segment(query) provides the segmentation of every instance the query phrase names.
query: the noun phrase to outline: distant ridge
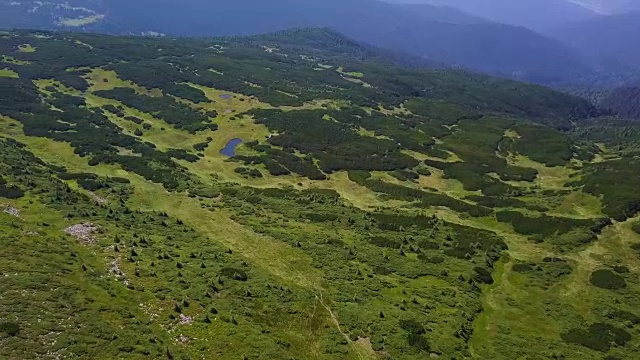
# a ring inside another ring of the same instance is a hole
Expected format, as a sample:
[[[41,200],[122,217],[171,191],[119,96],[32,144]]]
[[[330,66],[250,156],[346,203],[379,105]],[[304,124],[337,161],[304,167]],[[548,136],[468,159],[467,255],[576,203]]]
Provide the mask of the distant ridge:
[[[640,47],[637,46],[640,35],[640,10],[628,13],[612,15],[575,23],[572,23],[554,30],[554,36],[578,49],[598,65],[607,64],[614,64],[622,69],[629,69],[640,70]]]
[[[452,7],[467,13],[493,21],[518,26],[524,26],[537,31],[543,31],[547,29],[557,27],[570,22],[586,20],[598,16],[598,13],[580,4],[566,0],[394,0],[398,2],[420,2],[435,5]]]
[[[330,28],[297,28],[293,29],[288,29],[260,35],[256,35],[245,38],[248,42],[254,40],[256,44],[272,41],[282,47],[283,45],[292,48],[298,48],[303,44],[306,51],[312,54],[316,53],[325,55],[329,52],[339,53],[348,55],[353,58],[370,61],[377,61],[388,64],[412,68],[447,68],[448,64],[431,61],[422,57],[402,52],[380,48],[366,43],[355,40],[337,31]]]
[[[77,0],[74,5],[82,5],[90,11],[105,16],[96,21],[83,23],[80,18],[76,18],[74,29],[113,34],[165,34],[169,36],[201,37],[264,34],[292,28],[328,27],[364,43],[423,58],[428,62],[466,68],[476,71],[533,82],[548,84],[561,84],[590,78],[595,75],[572,49],[555,40],[520,27],[492,23],[451,8],[426,5],[415,7],[400,6],[373,0],[269,0],[242,0],[219,2],[200,0],[186,0],[179,2],[172,0],[119,0],[101,1]],[[42,5],[34,6],[39,11],[29,12],[28,3],[37,4],[31,0],[25,0],[20,7],[13,6],[5,7],[0,2],[0,23],[12,27],[27,27],[39,29],[73,29],[68,26],[61,27],[58,19],[78,15],[67,9]],[[423,63],[415,58],[412,62]]]

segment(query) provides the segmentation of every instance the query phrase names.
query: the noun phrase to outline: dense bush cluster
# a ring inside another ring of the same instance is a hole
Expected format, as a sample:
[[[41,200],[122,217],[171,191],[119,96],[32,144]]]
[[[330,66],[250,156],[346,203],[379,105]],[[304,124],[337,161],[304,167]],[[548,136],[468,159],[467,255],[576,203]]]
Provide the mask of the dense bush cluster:
[[[234,168],[234,172],[241,174],[246,177],[251,178],[262,178],[263,176],[261,172],[257,169],[253,168],[239,167],[235,169]]]
[[[6,180],[2,177],[0,175],[0,197],[11,199],[15,199],[20,198],[24,196],[24,192],[18,187],[14,185],[8,185]]]
[[[534,263],[530,262],[525,263],[519,262],[512,265],[512,270],[517,273],[528,275],[529,285],[539,286],[546,289],[557,283],[564,277],[572,273],[573,270],[569,263],[564,259],[547,257],[541,262]]]
[[[0,333],[4,333],[8,335],[9,336],[17,336],[20,331],[20,327],[18,323],[11,321],[0,321]]]
[[[272,145],[288,148],[293,148],[318,160],[319,167],[325,172],[329,173],[339,170],[349,170],[388,171],[400,169],[412,168],[418,165],[418,161],[411,157],[402,153],[398,144],[390,140],[361,136],[348,124],[332,121],[325,118],[326,112],[318,110],[285,111],[277,110],[254,110],[250,113],[256,118],[256,122],[265,125],[272,131],[277,131],[278,135],[270,137],[269,141]]]
[[[133,122],[137,124],[142,124],[143,120],[133,117],[128,118],[126,115],[122,106],[117,106],[119,107],[109,104],[102,106],[103,109],[121,118],[124,118]]]
[[[491,274],[491,271],[483,267],[475,267],[474,270],[476,274],[475,275],[475,280],[479,283],[487,284],[490,285],[494,283],[494,281]]]
[[[371,179],[371,173],[367,171],[361,170],[352,170],[348,171],[348,176],[349,180],[354,182],[359,185],[364,186],[365,186],[366,182],[370,177]]]
[[[38,90],[32,85],[27,85],[19,79],[10,79],[16,81],[4,83],[0,77],[0,93],[5,85],[6,94],[22,94],[19,101],[4,104],[3,112],[23,123],[26,135],[50,138],[57,141],[69,142],[77,155],[90,157],[89,164],[96,165],[101,163],[118,164],[127,170],[137,173],[149,180],[163,184],[169,188],[175,188],[187,181],[187,175],[171,158],[179,158],[196,162],[197,157],[179,150],[171,150],[166,153],[156,150],[154,145],[125,134],[103,114],[102,109],[88,107],[82,97],[68,95],[61,92],[53,92],[43,105],[38,95]],[[143,156],[122,155],[117,148],[128,149]],[[115,107],[111,111],[121,111]],[[53,110],[52,106],[62,111]]]
[[[618,275],[611,271],[607,269],[602,269],[596,271],[591,274],[590,280],[591,284],[597,287],[610,290],[619,290],[627,287],[626,282],[622,276]]]
[[[328,114],[331,118],[344,123],[350,124],[356,128],[362,128],[371,132],[376,136],[389,138],[394,140],[401,146],[409,150],[420,152],[425,152],[429,151],[435,143],[434,138],[440,138],[450,133],[448,129],[443,126],[443,120],[417,116],[388,116],[376,111],[369,113],[361,109],[355,108],[343,109],[339,111],[333,111]]]
[[[544,164],[548,166],[562,166],[567,164],[573,157],[572,142],[567,136],[558,131],[548,127],[531,124],[521,123],[514,126],[512,130],[516,131],[519,137],[513,141],[512,149],[518,153],[526,156],[533,160]]]
[[[198,143],[193,145],[193,148],[197,151],[201,152],[205,151],[208,147],[209,146],[209,142],[208,141],[206,142]]]
[[[494,197],[490,196],[470,195],[466,199],[473,201],[482,206],[490,208],[522,208],[540,212],[545,212],[549,210],[546,207],[538,205],[528,203],[522,200],[516,198],[510,197]]]
[[[640,324],[640,316],[637,315],[628,311],[623,310],[619,309],[614,309],[607,313],[607,317],[610,319],[614,319],[624,323],[625,322],[629,323],[633,326]]]
[[[605,227],[611,224],[611,220],[607,219],[579,219],[555,217],[543,215],[536,217],[529,217],[518,211],[503,211],[495,213],[498,221],[511,224],[518,233],[525,235],[537,235],[543,239],[565,234],[579,229],[583,229],[593,234],[598,234]],[[592,241],[591,236],[584,241]]]
[[[599,351],[604,352],[608,351],[612,346],[612,344],[623,346],[631,340],[631,336],[626,330],[618,328],[612,325],[604,323],[595,323],[584,329],[579,328],[570,330],[567,332],[562,334],[562,339],[566,342],[577,344]]]
[[[234,156],[235,160],[251,164],[264,164],[273,176],[286,175],[292,172],[308,178],[312,180],[322,180],[326,179],[326,175],[319,170],[311,157],[307,156],[303,157],[297,156],[292,148],[288,148],[281,150],[265,145],[259,145],[255,141],[247,144],[247,146],[256,151],[264,153],[266,155],[254,156]]]
[[[112,90],[105,90],[94,92],[98,96],[116,100],[128,106],[147,113],[151,114],[156,118],[161,119],[179,129],[183,129],[193,133],[203,130],[210,129],[212,125],[209,118],[205,114],[196,111],[188,106],[167,97],[155,97],[138,94],[131,88],[116,88]]]
[[[486,207],[476,205],[450,197],[447,195],[424,191],[375,179],[368,179],[364,182],[364,186],[375,192],[382,194],[389,198],[407,201],[411,202],[415,202],[417,207],[434,207],[443,206],[459,212],[468,213],[469,215],[477,217],[486,216],[492,213],[492,210]]]
[[[130,180],[123,178],[116,177],[104,178],[99,178],[96,174],[90,173],[77,173],[59,172],[57,175],[58,178],[62,180],[74,180],[83,188],[90,191],[95,191],[103,189],[107,189],[111,188],[112,184],[120,185],[121,184],[129,184]]]
[[[400,327],[407,332],[407,341],[409,345],[421,351],[429,352],[431,348],[428,341],[425,336],[424,336],[426,332],[423,326],[413,319],[407,320],[402,320],[398,323]]]
[[[636,86],[625,86],[616,89],[603,99],[602,106],[612,110],[616,113],[625,118],[632,119],[640,119],[640,87]]]
[[[448,196],[443,194],[428,192],[395,184],[388,183],[380,180],[370,179],[371,174],[365,171],[349,171],[348,175],[350,180],[358,184],[391,198],[396,199],[413,202],[418,202],[417,206],[444,206],[456,211],[468,213],[473,216],[488,216],[492,211],[489,207],[481,206],[477,206]]]
[[[389,174],[395,178],[400,181],[415,181],[419,179],[419,174],[411,171],[405,170],[397,170],[389,173]]]
[[[623,221],[632,217],[640,211],[640,194],[637,190],[637,185],[635,178],[640,171],[640,161],[636,159],[617,159],[588,165],[586,169],[586,175],[580,180],[571,184],[577,186],[583,186],[583,191],[598,196],[602,196],[603,208],[603,212],[612,218],[618,221]]]
[[[194,103],[199,103],[208,102],[209,100],[203,91],[197,88],[184,84],[168,84],[162,88],[165,93],[184,99],[188,100]]]
[[[459,121],[455,131],[451,134],[442,138],[443,144],[437,145],[458,155],[464,162],[444,162],[429,159],[425,161],[426,165],[443,170],[446,177],[460,180],[466,190],[473,191],[481,190],[485,196],[500,196],[518,194],[518,190],[502,181],[522,181],[531,182],[535,180],[538,174],[535,169],[513,166],[509,165],[505,159],[496,155],[497,152],[506,155],[511,147],[505,142],[504,133],[517,123],[513,119],[496,117],[482,117],[474,120],[463,119]],[[492,173],[498,174],[499,179],[489,175]]]

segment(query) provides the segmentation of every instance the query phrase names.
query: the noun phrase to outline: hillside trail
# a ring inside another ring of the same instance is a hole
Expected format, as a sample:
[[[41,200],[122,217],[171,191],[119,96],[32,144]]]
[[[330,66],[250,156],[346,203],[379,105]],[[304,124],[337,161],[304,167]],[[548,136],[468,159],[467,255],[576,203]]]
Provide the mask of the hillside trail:
[[[320,290],[315,296],[316,300],[322,305],[329,314],[333,322],[337,329],[347,342],[353,349],[359,360],[375,359],[375,352],[369,347],[365,348],[365,342],[356,342],[352,341],[348,333],[344,332],[341,326],[337,317],[329,306],[325,303],[322,292]]]

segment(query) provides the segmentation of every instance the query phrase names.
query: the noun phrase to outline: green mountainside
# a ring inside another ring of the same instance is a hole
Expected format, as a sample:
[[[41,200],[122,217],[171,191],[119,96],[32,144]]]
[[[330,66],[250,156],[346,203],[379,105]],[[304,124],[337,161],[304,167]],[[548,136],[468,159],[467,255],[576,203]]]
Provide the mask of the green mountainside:
[[[640,125],[608,117],[586,101],[547,88],[456,71],[413,69],[414,59],[361,45],[329,30],[308,29],[254,37],[199,40],[33,32],[0,32],[0,248],[0,359],[426,359],[633,359],[640,344],[640,194],[636,189],[640,170]]]

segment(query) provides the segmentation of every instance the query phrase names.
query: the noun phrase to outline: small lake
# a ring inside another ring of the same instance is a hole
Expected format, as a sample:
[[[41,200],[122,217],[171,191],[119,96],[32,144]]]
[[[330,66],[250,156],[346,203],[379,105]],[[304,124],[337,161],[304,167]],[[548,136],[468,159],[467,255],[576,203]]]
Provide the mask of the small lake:
[[[223,156],[231,157],[235,156],[235,151],[238,145],[239,146],[243,141],[243,140],[239,138],[235,138],[230,140],[229,140],[225,146],[220,152]]]

